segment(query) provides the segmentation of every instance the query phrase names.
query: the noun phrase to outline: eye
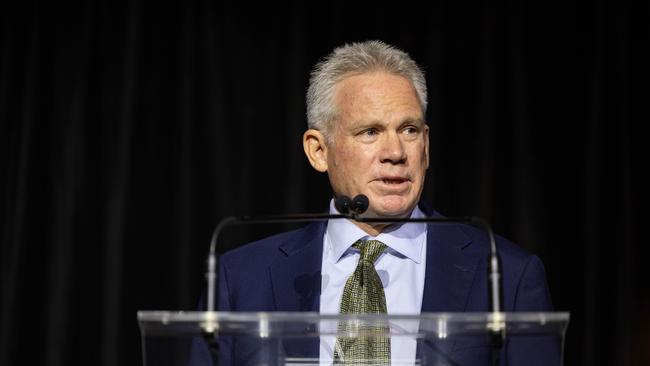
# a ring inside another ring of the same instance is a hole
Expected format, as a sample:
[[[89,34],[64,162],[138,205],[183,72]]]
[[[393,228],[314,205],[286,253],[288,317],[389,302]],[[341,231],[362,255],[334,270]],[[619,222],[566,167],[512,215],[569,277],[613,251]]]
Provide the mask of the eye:
[[[376,128],[367,128],[365,129],[360,131],[357,135],[357,137],[360,141],[365,142],[372,142],[376,140],[380,133],[378,129]]]
[[[377,135],[377,130],[373,128],[370,128],[363,131],[362,130],[362,135],[370,137]]]
[[[413,126],[406,126],[403,130],[403,132],[410,135],[416,134],[420,131],[419,130],[417,127]]]
[[[359,137],[369,139],[367,138],[372,138],[376,137],[379,133],[379,131],[375,128],[368,128],[359,132],[358,135]]]

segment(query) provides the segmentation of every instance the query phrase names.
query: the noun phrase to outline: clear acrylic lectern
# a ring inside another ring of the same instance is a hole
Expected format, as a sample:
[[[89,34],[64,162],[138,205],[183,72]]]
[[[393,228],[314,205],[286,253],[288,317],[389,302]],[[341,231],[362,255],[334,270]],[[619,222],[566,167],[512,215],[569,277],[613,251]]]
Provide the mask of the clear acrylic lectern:
[[[420,315],[322,315],[314,313],[248,313],[139,311],[138,319],[141,332],[144,366],[198,365],[210,359],[221,365],[331,365],[336,337],[389,337],[391,344],[391,365],[489,365],[493,351],[493,329],[502,329],[505,336],[500,353],[504,363],[509,365],[534,364],[562,365],[564,338],[569,319],[569,313],[424,313]],[[206,329],[215,331],[206,334]]]

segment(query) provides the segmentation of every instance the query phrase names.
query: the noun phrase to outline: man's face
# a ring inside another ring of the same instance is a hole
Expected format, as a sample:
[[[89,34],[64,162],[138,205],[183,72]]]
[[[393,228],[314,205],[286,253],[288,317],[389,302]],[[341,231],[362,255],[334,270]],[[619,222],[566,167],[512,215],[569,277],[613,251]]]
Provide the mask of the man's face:
[[[328,177],[335,194],[353,197],[358,194],[364,194],[369,198],[370,206],[367,212],[369,216],[407,216],[417,204],[423,188],[425,172],[428,167],[428,128],[425,124],[420,103],[413,85],[406,78],[380,71],[347,77],[336,85],[334,97],[338,117],[330,131],[326,152]]]

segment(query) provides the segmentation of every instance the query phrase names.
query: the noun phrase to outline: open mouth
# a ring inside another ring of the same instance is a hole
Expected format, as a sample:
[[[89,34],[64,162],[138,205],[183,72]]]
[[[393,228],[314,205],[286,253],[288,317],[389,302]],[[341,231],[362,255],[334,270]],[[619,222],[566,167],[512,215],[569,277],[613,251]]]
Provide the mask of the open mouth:
[[[395,185],[403,183],[407,181],[406,179],[400,178],[382,178],[381,180],[384,184]]]

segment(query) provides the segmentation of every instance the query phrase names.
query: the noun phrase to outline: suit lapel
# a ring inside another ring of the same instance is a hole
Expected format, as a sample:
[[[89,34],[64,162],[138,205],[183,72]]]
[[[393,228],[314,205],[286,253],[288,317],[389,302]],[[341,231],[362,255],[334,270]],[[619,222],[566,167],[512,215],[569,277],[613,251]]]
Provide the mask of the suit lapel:
[[[323,237],[326,223],[315,223],[306,227],[289,241],[282,244],[279,248],[283,255],[271,265],[270,271],[276,311],[307,311],[318,312],[320,307],[321,279],[321,266],[323,246]]]
[[[462,231],[458,225],[432,225],[428,225],[427,238],[425,280],[421,313],[440,312],[461,312],[465,310],[479,259],[463,250],[471,244],[471,239]],[[433,333],[431,337],[426,337],[417,347],[416,353],[420,358],[425,349],[439,359],[450,361],[450,364],[455,364],[451,359],[451,352],[455,342],[449,342],[444,339],[438,339]],[[432,216],[441,216],[436,213]]]
[[[427,238],[425,281],[422,306],[422,312],[461,312],[465,309],[475,274],[479,258],[463,250],[472,243],[470,237],[462,231],[458,225],[428,225]]]
[[[308,226],[298,235],[292,236],[292,240],[280,245],[281,257],[270,266],[270,272],[276,310],[290,312],[298,311],[307,312],[319,312],[320,306],[321,282],[321,267],[323,247],[323,237],[326,223],[317,223]],[[317,357],[319,352],[319,338],[311,337],[284,343],[284,352],[287,357]]]

